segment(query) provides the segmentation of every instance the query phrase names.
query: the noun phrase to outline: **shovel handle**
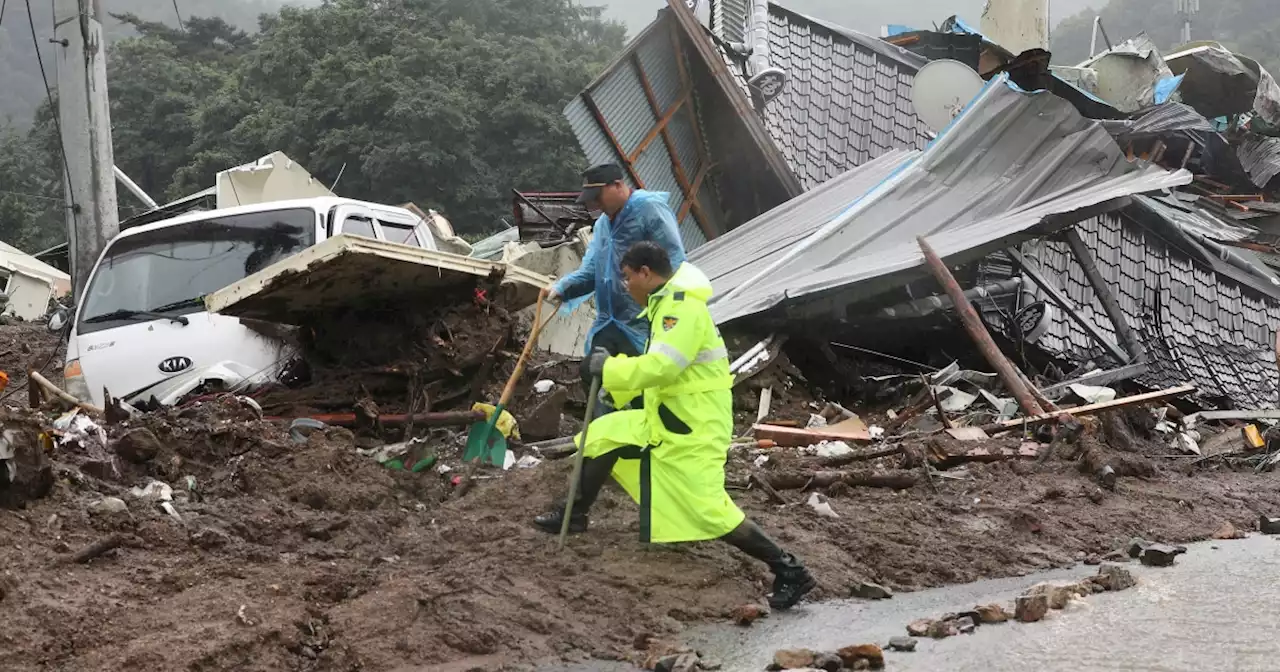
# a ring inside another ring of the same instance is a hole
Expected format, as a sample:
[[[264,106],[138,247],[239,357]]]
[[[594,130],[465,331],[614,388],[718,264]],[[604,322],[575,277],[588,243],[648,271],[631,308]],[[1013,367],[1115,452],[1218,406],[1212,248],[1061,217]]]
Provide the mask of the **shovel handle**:
[[[534,345],[537,341],[545,324],[541,321],[542,309],[550,290],[543,288],[539,294],[531,333],[518,359],[514,370],[504,388],[498,403],[499,406],[506,406],[514,392],[515,386],[522,375],[528,358]]]
[[[559,537],[559,546],[563,548],[567,538],[572,513],[573,503],[576,497],[581,473],[583,467],[585,447],[587,442],[589,428],[594,412],[601,385],[601,380],[599,376],[595,376],[592,380],[589,394],[587,400],[584,425],[577,451],[574,457],[574,463],[569,485],[568,495],[564,510],[564,514]]]

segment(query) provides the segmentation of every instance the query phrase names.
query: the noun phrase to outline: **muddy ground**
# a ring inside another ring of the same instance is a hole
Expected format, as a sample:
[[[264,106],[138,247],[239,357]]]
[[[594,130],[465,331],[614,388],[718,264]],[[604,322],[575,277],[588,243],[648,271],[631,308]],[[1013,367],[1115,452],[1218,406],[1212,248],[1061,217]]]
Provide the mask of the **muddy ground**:
[[[37,435],[51,424],[52,415],[0,408],[4,428],[19,430],[19,485],[46,496],[17,498],[0,514],[0,670],[186,669],[191,670],[512,670],[538,659],[633,659],[636,637],[647,632],[677,639],[689,625],[724,620],[733,607],[761,599],[769,583],[768,570],[724,545],[708,543],[667,547],[639,545],[635,504],[611,488],[593,512],[591,533],[573,538],[565,551],[528,523],[564,491],[570,461],[549,459],[535,468],[491,471],[464,497],[456,498],[449,474],[392,472],[356,453],[351,432],[336,428],[295,444],[284,423],[258,421],[244,404],[224,398],[106,428],[106,441],[43,448]],[[1106,553],[1134,536],[1177,542],[1205,539],[1225,521],[1252,530],[1259,513],[1280,513],[1280,477],[1222,470],[1188,470],[1184,461],[1157,458],[1165,450],[1147,441],[1130,442],[1124,454],[1099,444],[1103,431],[1093,424],[1084,440],[1095,459],[1132,465],[1150,477],[1120,477],[1116,492],[1104,492],[1061,451],[1052,462],[971,465],[937,480],[935,494],[923,480],[907,491],[840,486],[826,490],[838,519],[820,517],[804,503],[810,493],[783,489],[786,504],[773,504],[759,489],[733,490],[736,500],[786,547],[804,559],[820,581],[812,599],[846,598],[854,582],[868,580],[907,590],[1070,565],[1078,553]],[[172,485],[176,520],[156,503],[136,498],[127,491],[153,479]],[[430,438],[443,463],[457,466],[462,436],[439,429]],[[755,454],[735,448],[728,471],[733,485],[745,485]],[[806,459],[779,451],[761,475],[813,467]],[[899,455],[852,466],[881,473],[904,473]],[[73,554],[105,538],[121,545],[81,564]],[[105,496],[122,499],[128,511],[103,511]],[[529,391],[520,409],[537,405]]]

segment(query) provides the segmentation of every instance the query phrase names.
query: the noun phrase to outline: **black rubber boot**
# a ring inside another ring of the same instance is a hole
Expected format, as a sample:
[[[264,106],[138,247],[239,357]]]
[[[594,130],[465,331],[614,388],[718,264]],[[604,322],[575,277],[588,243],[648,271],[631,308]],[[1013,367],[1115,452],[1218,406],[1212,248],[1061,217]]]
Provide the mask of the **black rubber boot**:
[[[608,479],[619,456],[608,454],[597,458],[584,459],[578,487],[570,521],[569,532],[575,534],[585,532],[589,524],[589,510],[594,503],[601,489]],[[533,522],[539,529],[552,534],[559,534],[564,518],[565,505],[562,501],[553,510],[536,517]]]
[[[766,563],[774,574],[775,578],[769,600],[770,607],[780,611],[790,609],[816,586],[816,582],[799,560],[793,555],[784,551],[752,521],[748,519],[721,539],[738,548],[747,554]]]

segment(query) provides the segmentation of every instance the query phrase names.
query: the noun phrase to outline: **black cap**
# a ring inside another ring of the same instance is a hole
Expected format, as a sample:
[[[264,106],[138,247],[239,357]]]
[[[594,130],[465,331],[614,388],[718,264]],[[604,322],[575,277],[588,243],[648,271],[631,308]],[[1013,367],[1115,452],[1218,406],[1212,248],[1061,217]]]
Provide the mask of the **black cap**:
[[[623,169],[615,163],[605,163],[592,166],[582,173],[583,181],[582,192],[577,200],[577,204],[586,204],[593,201],[598,200],[601,188],[624,179]]]

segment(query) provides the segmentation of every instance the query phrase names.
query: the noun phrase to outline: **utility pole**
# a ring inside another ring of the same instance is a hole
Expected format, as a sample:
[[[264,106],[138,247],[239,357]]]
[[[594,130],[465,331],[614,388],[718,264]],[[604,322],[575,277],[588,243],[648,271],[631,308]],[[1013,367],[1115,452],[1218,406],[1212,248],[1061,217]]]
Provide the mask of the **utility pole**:
[[[69,256],[76,300],[80,299],[89,274],[105,246],[119,231],[114,165],[106,74],[106,47],[101,22],[101,0],[53,0],[57,59],[58,110],[67,174],[64,180],[68,207]]]

